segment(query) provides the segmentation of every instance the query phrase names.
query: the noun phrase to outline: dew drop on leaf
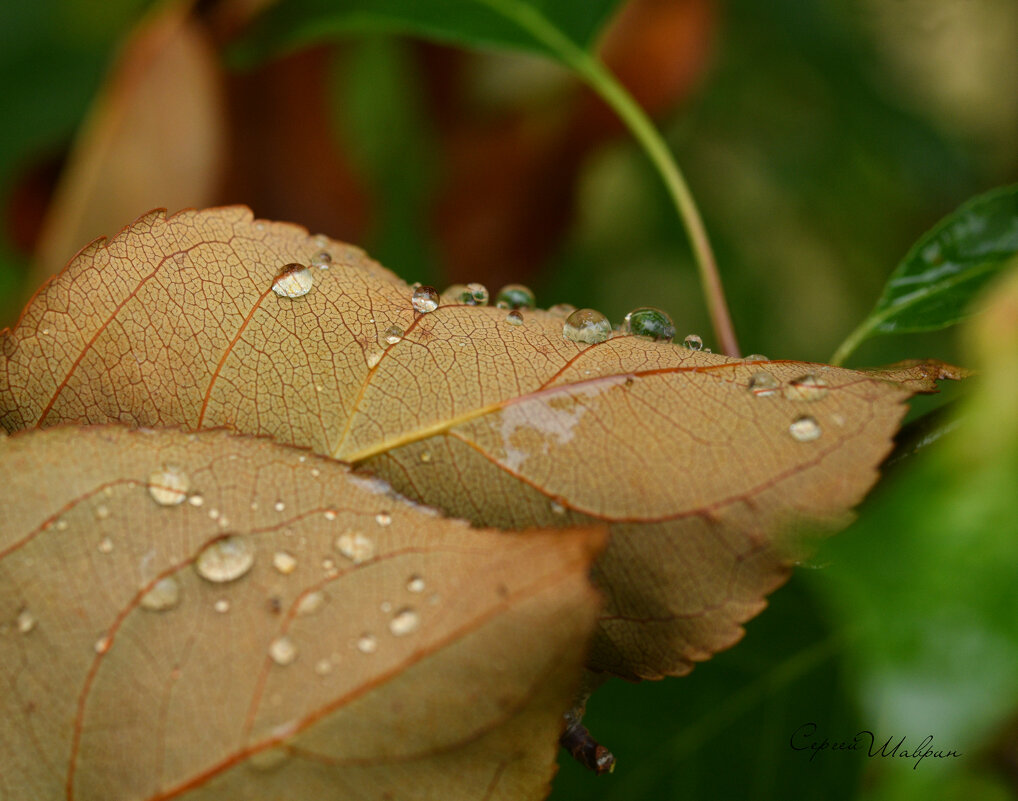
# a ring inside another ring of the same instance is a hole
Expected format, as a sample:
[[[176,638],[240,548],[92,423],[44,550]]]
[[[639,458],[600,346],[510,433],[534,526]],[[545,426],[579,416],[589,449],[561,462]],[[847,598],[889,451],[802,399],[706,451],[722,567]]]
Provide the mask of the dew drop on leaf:
[[[520,284],[508,284],[500,289],[496,296],[495,304],[497,308],[510,310],[527,309],[533,309],[536,304],[535,295],[527,286]]]
[[[336,539],[335,543],[337,550],[356,564],[360,563],[369,559],[374,555],[375,549],[374,542],[362,533],[355,531],[347,531]]]
[[[412,607],[404,607],[398,611],[390,621],[389,626],[390,632],[396,636],[404,636],[414,631],[419,627],[420,621],[418,613]]]
[[[769,359],[764,355],[756,353],[758,354],[751,354],[742,359],[747,362],[762,361],[769,361]]]
[[[213,606],[214,609],[217,613],[224,614],[228,612],[230,608],[230,604],[228,600],[222,598],[217,600],[216,600]]]
[[[611,326],[607,318],[601,313],[592,309],[580,309],[571,313],[566,319],[563,326],[563,336],[571,341],[594,344],[606,341],[611,333]]]
[[[292,664],[295,660],[297,656],[297,647],[288,636],[283,635],[273,640],[269,647],[269,656],[275,663],[281,666],[286,666]]]
[[[285,551],[276,551],[273,556],[273,567],[280,573],[284,575],[289,575],[297,568],[297,560],[293,555]]]
[[[505,319],[506,323],[516,326],[520,325],[524,322],[523,316],[518,310],[511,310],[506,315]]]
[[[788,400],[809,402],[821,400],[828,394],[829,386],[825,380],[813,374],[807,374],[789,382],[784,391],[784,395]]]
[[[195,570],[203,578],[214,583],[226,583],[240,578],[252,568],[255,560],[255,553],[249,542],[243,537],[230,535],[209,544],[200,552],[195,562]]]
[[[141,598],[139,603],[142,609],[155,612],[173,609],[180,603],[180,584],[174,576],[167,576],[156,582]]]
[[[313,614],[320,610],[324,605],[326,600],[325,594],[319,590],[315,590],[304,595],[298,602],[295,610],[296,614],[304,616]]]
[[[425,584],[424,580],[420,575],[414,574],[407,580],[406,589],[410,592],[415,593],[419,593],[423,592],[425,588]]]
[[[107,635],[100,638],[94,643],[93,650],[100,655],[107,653],[111,645],[111,638]]]
[[[662,310],[650,307],[642,307],[629,312],[624,319],[622,327],[623,332],[637,336],[644,337],[659,342],[671,342],[675,335],[675,328],[670,317]]]
[[[574,305],[567,303],[560,303],[552,306],[548,309],[548,312],[553,315],[563,317],[567,317],[577,309]]]
[[[329,674],[332,670],[332,663],[327,659],[324,658],[319,660],[315,663],[314,670],[317,675],[323,676]]]
[[[103,554],[107,554],[112,553],[114,546],[112,540],[108,537],[104,537],[99,543],[97,547],[98,551]]]
[[[397,326],[393,325],[388,328],[383,334],[383,338],[386,343],[390,345],[394,345],[400,342],[404,335],[404,331]]]
[[[487,305],[489,298],[489,293],[486,287],[482,284],[476,283],[468,283],[460,294],[458,299],[460,303],[467,305],[478,306],[482,306]]]
[[[98,520],[104,520],[109,518],[111,513],[109,507],[104,504],[101,504],[95,508],[95,515]]]
[[[22,609],[17,616],[16,621],[17,628],[20,633],[25,634],[30,632],[35,628],[37,621],[35,617],[29,609]]]
[[[414,289],[412,295],[411,300],[414,310],[420,313],[429,313],[434,311],[438,308],[439,302],[439,294],[433,287],[421,285]]]
[[[332,262],[332,257],[327,251],[320,251],[313,256],[311,260],[311,265],[319,268],[320,269],[328,269]]]
[[[760,371],[753,374],[750,378],[748,386],[751,393],[756,397],[765,397],[775,395],[779,388],[779,381],[771,374],[764,371]]]
[[[186,499],[190,484],[188,476],[180,469],[173,467],[164,467],[150,474],[147,482],[149,494],[159,505],[166,506],[178,505]]]
[[[800,442],[808,442],[813,441],[819,438],[821,434],[821,428],[815,419],[810,416],[801,416],[794,421],[789,427],[789,431],[793,438]]]
[[[379,526],[386,527],[390,525],[392,521],[391,515],[387,512],[382,511],[375,515],[376,522]]]
[[[378,646],[377,639],[374,635],[367,633],[360,635],[357,641],[356,646],[361,653],[368,654],[374,653],[377,649]]]
[[[296,298],[306,295],[311,291],[313,284],[313,276],[309,267],[296,263],[292,263],[285,266],[273,282],[272,289],[279,297]]]
[[[684,338],[683,344],[686,348],[695,351],[700,351],[704,345],[702,339],[699,335],[691,334]]]

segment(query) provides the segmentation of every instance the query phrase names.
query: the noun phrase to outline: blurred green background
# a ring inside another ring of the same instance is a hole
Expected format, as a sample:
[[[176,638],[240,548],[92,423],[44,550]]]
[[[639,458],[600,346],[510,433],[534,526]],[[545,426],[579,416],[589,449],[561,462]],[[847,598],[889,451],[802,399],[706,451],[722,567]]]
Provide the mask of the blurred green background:
[[[380,33],[336,36],[239,70],[231,56],[266,2],[151,3],[140,0],[42,0],[4,4],[0,14],[0,201],[0,317],[9,325],[39,281],[94,236],[110,235],[152,206],[166,205],[156,180],[150,204],[123,213],[100,168],[84,180],[67,169],[102,150],[83,128],[130,116],[138,92],[163,92],[185,103],[199,90],[171,79],[116,83],[163,52],[145,30],[169,8],[177,12],[207,63],[196,72],[220,113],[207,138],[213,180],[196,189],[185,183],[174,143],[195,119],[184,115],[140,148],[154,163],[167,158],[179,205],[250,204],[258,216],[294,221],[359,244],[410,282],[528,282],[544,307],[560,301],[600,309],[616,323],[633,307],[651,304],[670,312],[680,331],[713,340],[688,246],[657,174],[619,125],[562,69],[530,55],[468,51]],[[935,357],[984,367],[986,377],[968,389],[953,435],[881,484],[852,529],[840,535],[771,599],[771,609],[749,624],[745,641],[682,678],[638,685],[610,682],[590,702],[588,726],[620,759],[616,774],[598,779],[564,758],[553,799],[835,798],[1018,798],[1018,526],[1015,513],[1014,358],[1018,343],[1005,313],[994,331],[961,347],[956,331],[870,340],[855,356],[854,364],[880,364],[910,357]],[[632,0],[609,26],[604,57],[658,121],[699,202],[714,244],[743,351],[790,359],[825,360],[871,308],[889,272],[921,233],[968,197],[1018,178],[1018,4],[1009,0]],[[849,739],[862,728],[917,744],[930,733],[936,746],[965,752],[960,759],[909,761],[827,752],[813,759],[788,747],[792,731],[809,721],[831,739]],[[121,215],[91,231],[73,227],[61,191],[81,206]],[[44,263],[40,246],[55,230],[75,241]],[[1010,391],[1011,405],[993,403]]]

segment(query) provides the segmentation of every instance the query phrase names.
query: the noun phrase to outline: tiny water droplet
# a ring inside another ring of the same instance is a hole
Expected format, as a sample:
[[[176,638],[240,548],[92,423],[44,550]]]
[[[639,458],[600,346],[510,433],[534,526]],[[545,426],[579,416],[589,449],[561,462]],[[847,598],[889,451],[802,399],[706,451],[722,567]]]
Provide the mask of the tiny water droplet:
[[[274,504],[275,511],[280,512],[284,511],[285,505],[282,500],[277,500]]]
[[[566,514],[566,507],[562,504],[556,501],[551,501],[550,506],[551,512],[556,515],[560,516]]]
[[[326,251],[320,251],[313,256],[311,260],[311,265],[319,268],[320,269],[328,269],[332,262],[332,256]]]
[[[402,339],[404,335],[404,331],[396,325],[388,327],[383,335],[384,340],[387,344],[392,345],[399,343]]]
[[[324,518],[328,521],[334,521],[337,517],[337,512],[333,509],[329,509],[324,512]]]
[[[751,393],[756,397],[765,397],[775,395],[779,388],[779,381],[771,374],[764,371],[760,371],[753,374],[750,378],[748,386]]]
[[[420,461],[423,463],[428,463],[432,462],[433,457],[430,451],[424,451],[420,453]]]
[[[249,542],[243,537],[230,535],[209,544],[200,552],[194,563],[196,572],[203,578],[214,583],[226,583],[240,578],[252,568],[255,560],[255,553]]]
[[[67,521],[61,518],[56,521],[54,525],[54,528],[59,531],[66,531],[69,525]]]
[[[675,327],[670,317],[662,310],[651,307],[641,307],[630,312],[625,316],[622,326],[622,332],[650,339],[657,342],[671,342],[675,335]]]
[[[104,504],[101,504],[95,508],[95,515],[98,520],[104,520],[109,518],[111,513],[109,507]]]
[[[392,609],[392,603],[388,601],[383,601],[379,607],[383,613],[388,614]]]
[[[111,645],[111,637],[107,635],[100,638],[94,643],[93,648],[96,653],[101,655],[107,653]]]
[[[794,420],[789,427],[789,432],[793,438],[800,442],[808,442],[813,441],[819,438],[821,434],[821,428],[815,419],[810,416],[802,416]]]
[[[269,656],[275,663],[281,666],[286,666],[292,664],[295,660],[297,656],[297,647],[288,636],[284,635],[272,641],[269,647]]]
[[[571,313],[566,319],[563,326],[563,336],[567,339],[588,344],[595,344],[607,340],[611,333],[611,325],[607,318],[598,311],[591,309],[580,309]]]
[[[548,309],[548,312],[553,315],[563,317],[567,317],[575,311],[576,311],[576,307],[574,305],[567,303],[560,303],[552,306]]]
[[[200,507],[204,504],[204,499],[202,495],[195,493],[188,498],[188,502],[191,506],[196,507]]]
[[[186,499],[190,484],[188,476],[177,467],[165,467],[152,472],[148,478],[148,490],[150,495],[159,505],[166,506],[178,505]]]
[[[327,600],[325,595],[321,590],[316,590],[308,593],[300,598],[295,609],[296,614],[303,616],[314,614],[322,608]]]
[[[761,354],[751,354],[745,357],[744,356],[744,361],[750,362],[755,361],[770,361],[767,357]]]
[[[315,663],[314,670],[317,675],[323,676],[329,674],[332,670],[332,664],[329,659],[324,658],[319,660]]]
[[[108,537],[104,537],[99,543],[97,547],[100,553],[107,554],[111,553],[113,551],[114,547],[112,540]]]
[[[411,301],[414,310],[420,313],[429,313],[435,311],[439,305],[439,294],[432,286],[419,286],[413,290]]]
[[[311,476],[315,478],[319,477],[321,475],[321,471],[317,468],[312,468],[310,472]]]
[[[341,554],[358,564],[371,558],[375,552],[375,546],[373,541],[362,533],[354,531],[348,531],[336,538],[335,545]]]
[[[523,315],[517,310],[512,310],[507,313],[505,319],[506,323],[516,326],[523,324],[524,320]]]
[[[391,633],[396,636],[404,636],[416,630],[420,624],[420,619],[418,614],[412,607],[404,607],[396,613],[389,623],[389,628]]]
[[[406,589],[410,592],[415,593],[419,593],[423,592],[425,588],[425,584],[424,580],[420,575],[414,574],[407,580]]]
[[[821,400],[829,393],[829,385],[825,380],[813,374],[807,374],[789,382],[784,391],[785,397],[789,400],[811,402]]]
[[[139,603],[142,609],[149,611],[165,611],[176,607],[180,600],[180,584],[174,576],[167,576],[156,582],[141,598]]]
[[[392,521],[391,515],[387,512],[383,511],[375,515],[375,521],[379,526],[386,527],[390,525]]]
[[[37,621],[33,614],[27,608],[20,611],[16,619],[16,623],[19,633],[26,634],[30,632],[35,628]]]
[[[280,574],[287,575],[293,573],[297,566],[297,559],[291,554],[285,551],[276,551],[273,556],[273,566]]]
[[[460,303],[475,306],[482,306],[487,305],[489,298],[489,293],[486,287],[480,283],[473,282],[467,284],[461,292],[458,299]]]
[[[329,575],[333,575],[337,572],[336,569],[335,562],[331,558],[325,557],[322,561],[321,565],[323,570]]]
[[[296,298],[306,295],[311,291],[313,284],[313,274],[308,266],[297,263],[292,263],[285,266],[273,282],[272,289],[279,297]]]
[[[208,511],[208,517],[212,520],[216,520],[220,517],[220,513],[218,509],[213,508]]]
[[[521,284],[508,284],[500,289],[496,296],[496,300],[495,304],[497,308],[514,310],[523,309],[531,309],[535,308],[536,303],[534,294],[530,288]]]
[[[703,346],[702,338],[698,335],[694,334],[690,334],[684,338],[683,345],[688,349],[695,351],[701,350]]]
[[[217,613],[224,614],[228,612],[230,608],[230,604],[228,600],[222,598],[217,600],[216,600],[213,606],[214,609]]]
[[[367,654],[371,654],[377,651],[378,645],[377,639],[374,635],[367,633],[360,635],[356,643],[357,649],[362,653]]]

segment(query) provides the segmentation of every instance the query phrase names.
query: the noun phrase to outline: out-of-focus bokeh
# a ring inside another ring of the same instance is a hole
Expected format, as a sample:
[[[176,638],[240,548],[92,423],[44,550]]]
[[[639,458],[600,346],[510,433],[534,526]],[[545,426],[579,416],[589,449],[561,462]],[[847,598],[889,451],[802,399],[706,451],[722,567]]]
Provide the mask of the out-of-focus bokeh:
[[[0,7],[0,320],[9,325],[33,290],[94,237],[112,234],[148,209],[245,203],[260,217],[288,220],[360,245],[409,281],[531,284],[542,306],[563,302],[598,308],[616,322],[635,306],[656,305],[671,313],[679,329],[715,345],[686,239],[658,176],[613,115],[563,69],[536,57],[472,51],[392,36],[349,36],[288,53],[243,71],[229,67],[227,55],[268,3],[257,0],[152,1],[39,0]],[[600,45],[603,59],[658,122],[687,177],[710,231],[743,350],[780,358],[825,360],[870,309],[890,271],[918,236],[968,197],[1018,178],[1018,2],[999,0],[628,0],[606,30]],[[834,754],[812,761],[787,747],[792,729],[811,720],[844,737],[876,723],[864,718],[875,698],[851,672],[850,615],[825,612],[816,583],[797,577],[749,629],[746,641],[683,679],[638,686],[610,683],[592,701],[591,727],[619,755],[619,773],[597,779],[564,762],[553,798],[686,799],[703,797],[912,798],[901,776],[882,786],[870,760]],[[991,799],[1017,797],[1014,721],[946,790]],[[967,358],[950,331],[921,336],[876,338],[862,346],[853,363],[878,364],[909,357]]]

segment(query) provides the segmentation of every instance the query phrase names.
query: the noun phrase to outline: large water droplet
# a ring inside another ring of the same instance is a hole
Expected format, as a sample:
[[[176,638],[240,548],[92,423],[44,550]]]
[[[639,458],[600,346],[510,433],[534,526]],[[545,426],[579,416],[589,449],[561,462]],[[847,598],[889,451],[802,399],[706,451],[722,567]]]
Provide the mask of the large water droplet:
[[[287,575],[293,573],[297,566],[297,559],[291,554],[285,551],[276,551],[273,556],[273,566],[280,574]]]
[[[813,374],[807,374],[789,382],[784,391],[785,397],[790,400],[810,402],[820,400],[828,394],[829,386],[825,380]]]
[[[273,282],[272,289],[279,297],[296,298],[306,295],[311,291],[313,284],[313,274],[308,266],[297,263],[292,263],[285,266]]]
[[[699,351],[703,348],[703,342],[701,336],[694,334],[690,334],[684,338],[683,345],[690,350]]]
[[[18,631],[23,634],[27,634],[35,628],[37,621],[34,615],[27,608],[20,611],[16,619],[16,623]]]
[[[139,603],[142,609],[149,611],[164,611],[174,608],[180,603],[180,584],[174,576],[167,576],[156,582],[141,598]]]
[[[362,533],[355,531],[348,531],[337,538],[335,542],[336,548],[346,557],[358,564],[371,558],[375,552],[375,546],[373,541]]]
[[[367,633],[360,635],[356,643],[357,648],[361,653],[368,654],[376,652],[378,645],[377,639],[374,635]]]
[[[167,506],[181,504],[186,498],[190,485],[188,476],[177,467],[164,467],[151,473],[148,479],[148,490],[151,497],[160,505]]]
[[[530,288],[521,284],[508,284],[500,289],[496,296],[495,304],[497,308],[514,310],[519,309],[532,309],[536,306],[535,296]]]
[[[590,344],[600,343],[608,339],[611,333],[611,325],[606,317],[598,311],[591,309],[581,309],[571,313],[566,319],[563,326],[563,336],[570,340]]]
[[[622,330],[626,333],[651,339],[660,342],[671,342],[675,335],[675,328],[670,317],[664,311],[651,307],[642,307],[629,312],[624,318]]]
[[[386,329],[386,330],[383,334],[383,338],[386,343],[390,345],[394,345],[400,342],[404,335],[404,330],[394,325]]]
[[[314,590],[301,597],[296,606],[296,614],[303,616],[314,614],[322,608],[327,600],[325,594],[319,590]]]
[[[419,286],[413,290],[411,301],[414,310],[420,313],[429,313],[435,311],[439,305],[439,294],[432,286]]]
[[[332,262],[332,257],[327,251],[320,251],[313,256],[311,260],[311,265],[319,268],[320,269],[328,269]]]
[[[751,393],[757,397],[765,397],[775,395],[779,388],[779,381],[771,374],[764,371],[760,371],[753,374],[750,378],[748,386]]]
[[[480,306],[487,305],[489,298],[489,293],[487,289],[483,284],[477,283],[468,283],[460,294],[459,298],[459,302],[467,305]]]
[[[222,583],[233,581],[245,575],[253,566],[255,559],[255,552],[249,542],[243,537],[230,535],[209,544],[200,552],[195,562],[195,570],[202,577],[211,582]]]
[[[794,421],[789,427],[789,432],[793,438],[800,442],[809,442],[818,439],[821,435],[821,428],[815,419],[810,416],[801,416]]]
[[[284,635],[272,641],[269,647],[269,656],[275,663],[281,666],[286,666],[292,664],[295,660],[297,656],[297,647],[288,636]]]
[[[389,628],[391,633],[396,636],[402,636],[410,633],[416,630],[420,624],[420,619],[418,614],[412,607],[404,607],[395,614],[389,623]]]
[[[425,581],[420,575],[414,574],[407,580],[406,588],[409,592],[416,593],[420,593],[424,591],[425,587]]]
[[[506,323],[516,326],[522,325],[524,321],[523,315],[518,310],[512,310],[507,313],[505,319]]]

